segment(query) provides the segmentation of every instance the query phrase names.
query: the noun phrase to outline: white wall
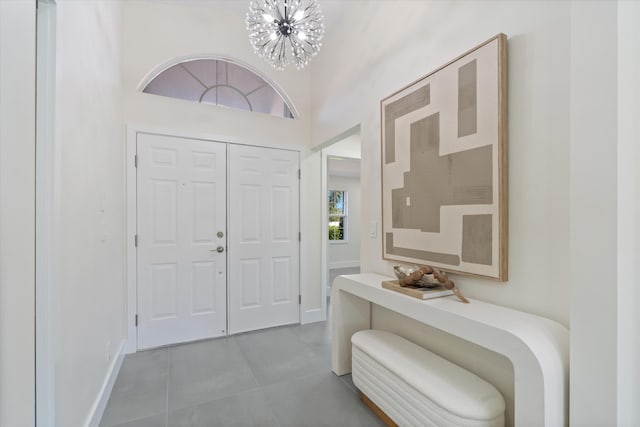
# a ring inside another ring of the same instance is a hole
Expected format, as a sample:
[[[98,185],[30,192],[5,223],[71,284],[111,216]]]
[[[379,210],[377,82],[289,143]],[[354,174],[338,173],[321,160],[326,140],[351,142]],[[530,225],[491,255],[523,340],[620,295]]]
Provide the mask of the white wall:
[[[320,171],[319,153],[309,152],[310,106],[310,74],[308,69],[299,71],[292,66],[283,71],[277,71],[254,53],[249,43],[244,18],[249,3],[229,2],[127,1],[125,5],[125,17],[124,36],[127,41],[123,56],[125,111],[125,122],[130,125],[180,132],[232,142],[301,150],[301,228],[304,232],[301,247],[301,277],[303,322],[307,313],[319,312],[321,307],[320,266],[321,245],[320,228],[315,220],[319,213]],[[201,56],[212,55],[230,58],[260,72],[279,87],[292,102],[300,117],[294,120],[144,94],[137,87],[152,70],[177,58]]]
[[[322,53],[312,62],[313,100],[312,146],[355,124],[362,123],[363,223],[380,222],[380,145],[379,100],[500,32],[508,35],[509,99],[509,281],[504,284],[456,275],[455,280],[465,295],[550,318],[572,328],[572,422],[615,421],[616,331],[616,177],[615,152],[616,36],[616,2],[548,1],[509,2],[499,1],[394,1],[370,1],[345,4],[343,24],[349,24],[350,32],[327,34]],[[380,231],[376,239],[363,237],[362,270],[391,275],[392,263],[382,261]],[[489,380],[507,385],[511,366],[489,355],[476,366],[466,366],[483,377],[486,366],[496,366],[498,374]],[[374,311],[374,322],[378,327],[408,331],[401,317]],[[428,346],[431,338],[426,329],[412,338]],[[607,277],[606,284],[594,279],[596,273]],[[474,355],[477,351],[469,346],[468,353]]]
[[[325,155],[357,159],[361,159],[361,151],[362,147],[361,142],[360,128],[359,125],[344,132],[350,135],[343,138],[344,133],[335,136],[336,140],[331,139],[323,150]]]
[[[500,32],[508,34],[509,74],[509,282],[503,283],[458,276],[455,283],[469,296],[545,316],[569,325],[568,235],[569,92],[570,2],[439,1],[368,1],[345,4],[344,21],[349,23],[351,31],[327,34],[322,51],[311,64],[313,87],[313,106],[312,143],[318,144],[343,130],[361,122],[362,160],[363,224],[378,222],[377,239],[365,238],[362,248],[362,270],[391,275],[393,263],[382,261],[381,249],[380,148],[379,104],[381,99]],[[391,31],[382,31],[390,22],[403,22]],[[541,269],[552,280],[540,280]],[[364,44],[361,34],[367,34]]]
[[[355,267],[360,266],[361,218],[361,185],[359,177],[349,177],[330,175],[328,177],[328,189],[333,190],[346,191],[348,202],[347,233],[347,240],[343,242],[341,241],[329,241],[328,248],[328,269],[336,268]]]
[[[35,363],[34,356],[35,246],[35,104],[36,10],[34,1],[3,1],[0,6],[0,234],[0,427],[26,427],[35,425]]]
[[[133,124],[203,133],[255,144],[283,146],[288,145],[308,146],[309,124],[309,74],[308,70],[298,71],[292,66],[283,71],[276,71],[265,61],[256,55],[250,45],[243,12],[234,7],[224,7],[226,2],[137,1],[126,1],[124,35],[126,42],[124,52],[125,121],[129,124]],[[235,59],[262,73],[277,84],[292,101],[301,118],[294,120],[230,109],[229,108],[179,100],[142,93],[137,88],[145,77],[159,66],[175,59],[201,55],[216,55]]]
[[[640,20],[640,2],[628,0],[618,2],[618,191],[618,362],[618,424],[626,426],[640,425],[640,408],[637,404],[640,400],[640,335],[640,291],[637,286],[640,281],[640,268],[638,261],[640,250],[640,225],[637,220],[640,216],[640,149],[638,145],[640,138],[640,84],[637,77],[640,73],[640,28],[637,24]]]
[[[571,28],[571,49],[569,53],[571,61],[570,160],[570,268],[571,300],[570,321],[571,325],[570,346],[570,420],[573,425],[614,425],[617,417],[617,207],[617,11],[615,2],[577,1],[572,3]],[[599,283],[594,277],[606,277],[605,283]]]
[[[56,426],[71,427],[86,425],[91,416],[112,363],[119,354],[124,340],[124,131],[122,115],[121,67],[122,34],[122,3],[110,1],[58,1],[57,12],[56,125],[56,155],[58,159],[56,206],[57,210],[58,232],[55,250],[58,262],[55,280],[57,288],[57,351],[55,376],[56,384]]]

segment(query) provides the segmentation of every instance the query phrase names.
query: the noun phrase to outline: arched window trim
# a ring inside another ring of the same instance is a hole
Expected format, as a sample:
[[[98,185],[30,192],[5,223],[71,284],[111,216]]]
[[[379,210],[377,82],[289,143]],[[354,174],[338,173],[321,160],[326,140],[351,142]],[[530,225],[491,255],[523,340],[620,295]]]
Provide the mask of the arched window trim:
[[[295,119],[301,118],[297,109],[291,100],[281,88],[277,85],[275,81],[263,72],[248,64],[240,60],[223,55],[209,54],[199,54],[197,55],[189,55],[173,58],[153,68],[140,82],[137,87],[138,92],[142,92],[148,84],[164,71],[176,65],[187,62],[199,60],[219,60],[229,62],[246,69],[257,75],[270,85],[275,91],[284,101]]]
[[[253,111],[253,108],[248,96],[233,86],[226,84],[218,84],[220,85],[215,85],[210,87],[204,91],[199,100],[202,104],[204,98],[208,92],[209,93],[212,90],[222,87],[230,89],[241,95],[247,104],[248,108],[248,111]],[[249,92],[253,94],[254,91]],[[263,86],[260,87],[264,87],[264,84]]]

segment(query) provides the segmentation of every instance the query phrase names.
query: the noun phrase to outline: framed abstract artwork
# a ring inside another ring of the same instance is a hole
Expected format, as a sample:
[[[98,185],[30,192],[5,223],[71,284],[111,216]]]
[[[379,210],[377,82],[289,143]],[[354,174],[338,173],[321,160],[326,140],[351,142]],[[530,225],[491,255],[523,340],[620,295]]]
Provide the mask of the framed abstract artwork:
[[[437,267],[447,271],[485,277],[503,281],[507,280],[508,221],[507,214],[507,80],[506,35],[499,34],[381,101],[383,259]]]

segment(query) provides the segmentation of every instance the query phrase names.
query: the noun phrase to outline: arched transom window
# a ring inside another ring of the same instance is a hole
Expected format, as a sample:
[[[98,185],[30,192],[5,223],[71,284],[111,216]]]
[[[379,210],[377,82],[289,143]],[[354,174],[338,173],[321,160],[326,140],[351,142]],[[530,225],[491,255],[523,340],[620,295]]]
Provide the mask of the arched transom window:
[[[250,111],[264,113],[287,118],[293,118],[291,108],[279,93],[264,79],[248,69],[234,63],[219,59],[198,59],[184,61],[170,67],[161,72],[144,87],[143,92],[153,94]]]

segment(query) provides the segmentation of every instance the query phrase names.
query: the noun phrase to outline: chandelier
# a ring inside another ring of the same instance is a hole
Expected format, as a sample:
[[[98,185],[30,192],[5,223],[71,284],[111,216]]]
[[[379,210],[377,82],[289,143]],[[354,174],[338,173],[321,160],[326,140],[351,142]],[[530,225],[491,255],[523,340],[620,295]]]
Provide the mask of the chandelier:
[[[258,55],[268,61],[275,68],[282,71],[292,59],[297,69],[302,69],[319,50],[321,46],[320,41],[324,34],[323,17],[316,0],[255,0],[250,3],[250,9],[246,16],[246,22],[251,44]]]

